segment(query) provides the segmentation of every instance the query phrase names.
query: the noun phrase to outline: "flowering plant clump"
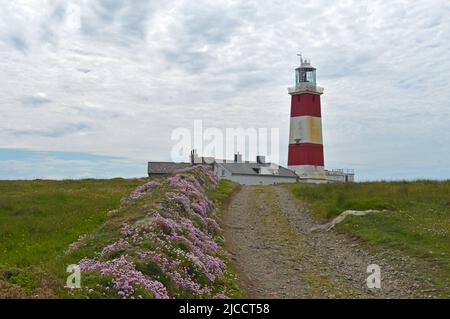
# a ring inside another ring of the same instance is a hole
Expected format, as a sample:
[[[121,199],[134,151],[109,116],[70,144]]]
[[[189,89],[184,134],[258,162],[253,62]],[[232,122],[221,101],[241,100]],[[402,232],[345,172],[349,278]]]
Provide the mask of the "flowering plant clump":
[[[69,245],[66,251],[66,255],[78,250],[84,243],[85,240],[87,236],[85,233],[84,235],[80,235],[76,241],[70,244]]]
[[[151,189],[160,185],[161,184],[156,181],[150,181],[136,188],[130,195],[130,199],[135,200],[136,200],[147,194]]]
[[[215,188],[219,181],[208,166],[196,166],[191,168],[182,170],[162,180],[148,182],[134,190],[129,197],[132,204],[121,206],[120,211],[138,207],[143,211],[140,219],[125,220],[117,231],[117,238],[98,251],[95,258],[84,258],[79,263],[82,274],[95,274],[99,280],[85,289],[90,292],[106,296],[115,296],[121,298],[227,298],[222,286],[227,266],[225,260],[226,255],[220,244],[222,240],[220,227],[216,220],[216,205],[208,198],[207,191]],[[150,195],[158,187],[162,197],[155,203]]]
[[[111,244],[104,247],[101,253],[102,256],[110,253],[124,249],[128,247],[128,242],[122,238],[117,241]]]
[[[118,296],[125,298],[133,297],[137,287],[136,286],[143,288],[148,292],[152,294],[154,298],[168,298],[167,291],[163,284],[158,281],[149,279],[141,272],[136,270],[135,265],[127,259],[125,255],[122,255],[121,257],[108,261],[103,262],[98,260],[86,259],[81,260],[79,264],[81,271],[90,272],[94,272],[98,271],[103,276],[111,276],[111,285],[117,292]]]

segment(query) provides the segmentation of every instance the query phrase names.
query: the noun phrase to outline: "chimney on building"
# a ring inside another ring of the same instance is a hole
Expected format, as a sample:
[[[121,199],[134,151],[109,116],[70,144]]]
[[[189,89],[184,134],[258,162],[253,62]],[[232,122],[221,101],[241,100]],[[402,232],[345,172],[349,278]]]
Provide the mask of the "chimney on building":
[[[242,163],[242,155],[238,153],[234,155],[234,162],[237,163]]]
[[[192,165],[199,164],[201,164],[201,160],[198,156],[197,152],[194,148],[193,150],[191,150],[190,156],[190,160]]]
[[[265,164],[265,156],[258,155],[256,158],[257,163],[260,164]]]

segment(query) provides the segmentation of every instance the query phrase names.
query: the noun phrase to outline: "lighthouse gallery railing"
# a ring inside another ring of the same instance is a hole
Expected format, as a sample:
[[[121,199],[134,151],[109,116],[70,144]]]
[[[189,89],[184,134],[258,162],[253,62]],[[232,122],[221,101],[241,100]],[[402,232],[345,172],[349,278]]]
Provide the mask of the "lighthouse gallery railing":
[[[325,91],[324,90],[323,88],[318,86],[313,83],[309,83],[301,82],[303,83],[299,83],[294,87],[290,87],[289,86],[288,91],[290,94],[300,92],[312,92],[321,94]]]

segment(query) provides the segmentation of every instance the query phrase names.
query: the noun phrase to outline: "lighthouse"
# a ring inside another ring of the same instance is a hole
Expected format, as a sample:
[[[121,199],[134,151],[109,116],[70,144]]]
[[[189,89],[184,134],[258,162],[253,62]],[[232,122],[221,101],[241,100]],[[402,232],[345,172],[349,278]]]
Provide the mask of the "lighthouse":
[[[316,85],[316,69],[311,64],[309,59],[305,59],[300,55],[300,66],[295,69],[295,86],[288,89],[288,91],[291,96],[291,105],[289,143],[288,156],[288,168],[295,172],[299,177],[301,181],[315,183],[326,183],[327,179],[324,167],[324,158],[322,134],[321,109],[321,97],[324,89]]]

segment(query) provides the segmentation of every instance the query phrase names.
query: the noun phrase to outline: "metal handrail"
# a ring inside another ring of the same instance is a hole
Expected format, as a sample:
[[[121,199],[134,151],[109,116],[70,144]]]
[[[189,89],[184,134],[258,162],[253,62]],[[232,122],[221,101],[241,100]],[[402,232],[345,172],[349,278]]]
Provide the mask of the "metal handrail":
[[[326,174],[329,175],[334,175],[351,174],[355,175],[354,169],[334,169],[330,170],[326,170]]]

